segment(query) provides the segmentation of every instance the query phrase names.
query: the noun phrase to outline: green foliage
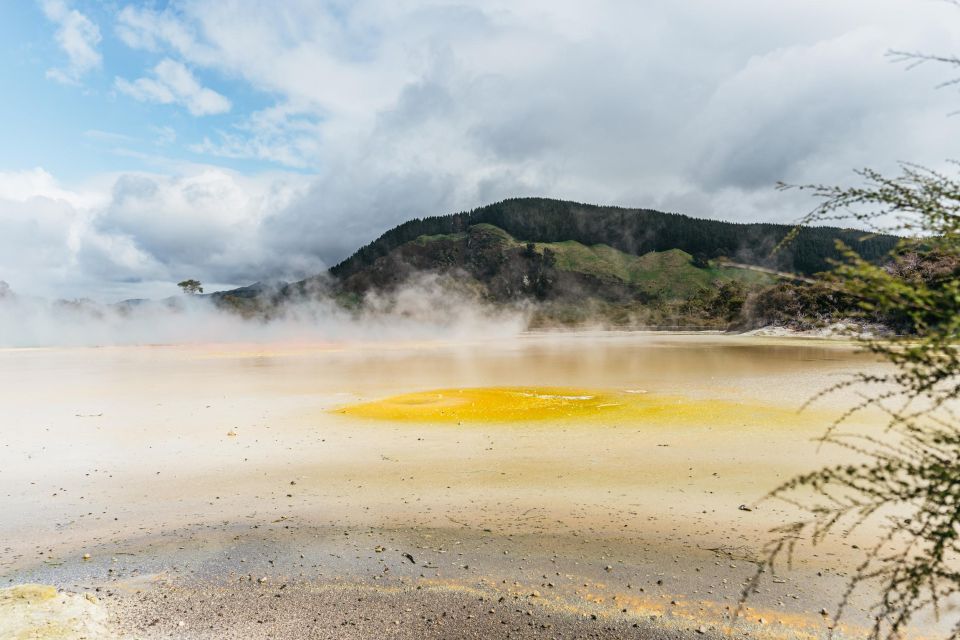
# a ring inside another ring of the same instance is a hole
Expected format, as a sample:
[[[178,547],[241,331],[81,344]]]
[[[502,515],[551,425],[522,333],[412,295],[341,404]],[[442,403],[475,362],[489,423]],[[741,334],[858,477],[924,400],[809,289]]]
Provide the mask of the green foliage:
[[[837,290],[821,282],[811,283],[782,281],[766,287],[749,292],[738,321],[739,328],[746,329],[774,325],[801,331],[820,328],[840,319],[853,316],[857,310],[855,303]]]
[[[185,294],[192,295],[203,293],[202,283],[200,281],[193,279],[188,279],[178,283],[177,286],[181,288]]]
[[[804,222],[828,220],[851,215],[858,221],[879,231],[911,234],[898,242],[891,253],[891,261],[881,266],[866,260],[848,247],[840,245],[843,259],[825,279],[827,285],[856,301],[861,310],[897,320],[906,335],[900,338],[868,341],[867,347],[897,366],[897,374],[889,380],[910,396],[929,395],[939,405],[960,395],[960,356],[955,348],[960,332],[960,181],[940,173],[905,164],[901,175],[890,178],[869,170],[861,171],[865,185],[851,188],[810,186],[823,201]]]
[[[734,267],[696,267],[691,256],[682,250],[675,249],[635,256],[606,245],[586,246],[574,240],[546,243],[522,242],[494,225],[484,223],[471,226],[466,233],[422,236],[411,242],[419,247],[431,248],[434,266],[441,268],[463,266],[444,258],[452,252],[445,246],[451,242],[468,241],[469,249],[465,258],[466,270],[481,278],[490,279],[507,268],[506,254],[514,250],[528,262],[522,266],[529,282],[533,282],[537,300],[565,293],[554,288],[557,275],[552,272],[594,278],[598,288],[586,295],[600,295],[605,285],[618,286],[633,293],[630,297],[648,304],[652,302],[681,301],[714,295],[721,283],[738,282],[738,292],[774,281],[771,275]],[[690,324],[696,325],[696,318],[730,321],[729,314],[714,305],[718,315],[710,315],[704,305],[692,305],[698,309]],[[716,327],[719,323],[711,321],[704,326]],[[579,292],[577,298],[582,301],[585,292]],[[733,289],[721,289],[729,293]]]
[[[690,298],[684,303],[683,310],[687,315],[714,318],[727,324],[731,323],[739,317],[747,296],[747,290],[741,282],[734,280],[714,282],[711,288],[702,289],[697,296]]]
[[[865,458],[863,463],[826,468],[790,480],[770,494],[805,509],[810,518],[784,528],[770,550],[768,567],[790,554],[803,535],[815,544],[838,531],[848,532],[869,521],[880,526],[882,531],[856,571],[834,617],[841,618],[854,592],[870,585],[881,594],[874,604],[872,638],[900,638],[919,613],[955,604],[960,594],[960,433],[954,411],[960,392],[960,356],[957,349],[960,321],[960,179],[906,164],[899,176],[887,177],[871,170],[860,172],[865,182],[855,187],[805,186],[823,200],[804,223],[850,218],[878,231],[910,235],[896,244],[887,263],[879,266],[839,243],[842,258],[821,285],[854,303],[865,313],[890,319],[905,333],[901,337],[866,340],[863,346],[892,364],[889,374],[860,374],[823,392],[855,386],[863,399],[827,430],[822,440],[848,449]],[[881,408],[889,418],[884,434],[845,433],[841,430],[850,417],[869,408]],[[949,637],[960,637],[959,622]]]
[[[471,226],[488,223],[517,238],[536,243],[556,243],[573,240],[585,246],[604,245],[634,256],[676,249],[697,257],[700,266],[711,259],[725,256],[741,262],[804,274],[816,273],[829,268],[829,259],[842,257],[834,246],[837,239],[854,248],[867,260],[876,260],[887,254],[896,242],[896,238],[880,235],[865,237],[860,232],[832,227],[802,228],[794,234],[789,247],[773,254],[773,249],[791,232],[791,226],[771,224],[742,224],[691,218],[683,215],[650,210],[598,206],[540,198],[517,198],[503,201],[467,212],[410,220],[390,230],[330,270],[335,277],[345,278],[368,266],[394,249],[423,236],[465,233]]]

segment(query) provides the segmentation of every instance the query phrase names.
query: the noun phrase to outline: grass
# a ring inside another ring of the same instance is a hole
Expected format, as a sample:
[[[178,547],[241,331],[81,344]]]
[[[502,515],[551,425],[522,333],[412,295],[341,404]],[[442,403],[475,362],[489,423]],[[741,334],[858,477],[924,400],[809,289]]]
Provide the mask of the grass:
[[[626,253],[604,244],[588,246],[575,240],[550,243],[535,243],[536,250],[541,253],[548,248],[556,255],[556,267],[560,270],[591,275],[609,281],[619,281],[651,295],[658,295],[665,299],[686,299],[716,282],[736,280],[750,287],[775,282],[774,276],[746,269],[711,266],[704,268],[694,266],[691,255],[678,249],[649,253],[639,256]],[[492,236],[498,241],[513,247],[526,246],[526,242],[515,238],[503,229],[487,223],[471,226],[471,232]],[[421,245],[444,240],[463,240],[467,233],[421,236],[413,242]]]
[[[433,242],[448,240],[461,240],[465,238],[467,234],[465,233],[457,233],[455,234],[446,234],[424,235],[418,237],[412,241],[415,244],[424,246]]]
[[[648,253],[641,256],[634,256],[605,245],[586,246],[576,241],[566,241],[558,243],[538,243],[537,248],[541,251],[548,248],[556,252],[558,269],[588,274],[607,279],[618,280],[652,294],[658,293],[667,298],[686,298],[716,282],[736,280],[746,285],[758,285],[772,283],[775,278],[767,274],[733,267],[719,267],[699,268],[693,265],[691,255],[679,249]]]

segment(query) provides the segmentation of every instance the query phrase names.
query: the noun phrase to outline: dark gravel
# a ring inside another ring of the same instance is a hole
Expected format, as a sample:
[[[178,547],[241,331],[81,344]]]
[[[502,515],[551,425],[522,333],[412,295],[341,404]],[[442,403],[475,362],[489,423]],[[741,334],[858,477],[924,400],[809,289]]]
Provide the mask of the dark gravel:
[[[291,640],[335,638],[339,640],[355,639],[496,638],[633,639],[700,638],[729,637],[717,629],[681,627],[679,623],[571,613],[537,602],[537,598],[430,588],[385,590],[360,586],[275,584],[247,581],[226,586],[159,587],[113,599],[111,606],[118,632],[146,640],[174,638],[188,640],[283,638]]]

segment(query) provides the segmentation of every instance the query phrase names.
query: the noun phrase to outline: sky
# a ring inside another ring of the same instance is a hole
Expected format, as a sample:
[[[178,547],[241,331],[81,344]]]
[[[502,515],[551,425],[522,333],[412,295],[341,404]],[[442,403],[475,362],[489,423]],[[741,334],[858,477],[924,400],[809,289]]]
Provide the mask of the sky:
[[[948,167],[960,129],[960,91],[938,85],[953,78],[949,69],[930,64],[910,69],[887,56],[890,49],[960,55],[960,7],[940,0],[477,0],[168,0],[10,0],[0,5],[0,280],[21,294],[107,301],[171,295],[180,279],[199,278],[211,290],[271,279],[291,280],[320,272],[403,220],[469,209],[510,197],[539,196],[657,209],[726,220],[795,222],[814,205],[805,195],[775,190],[776,181],[848,183],[855,167],[891,170],[899,160]]]

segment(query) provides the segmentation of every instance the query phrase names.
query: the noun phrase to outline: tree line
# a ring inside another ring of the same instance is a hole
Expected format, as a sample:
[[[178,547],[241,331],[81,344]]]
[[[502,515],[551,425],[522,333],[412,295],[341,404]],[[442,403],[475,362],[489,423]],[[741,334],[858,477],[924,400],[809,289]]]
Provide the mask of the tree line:
[[[793,226],[767,223],[737,223],[694,218],[680,214],[651,210],[592,205],[544,198],[513,198],[469,211],[446,215],[412,219],[388,231],[329,270],[336,277],[348,277],[403,244],[424,235],[462,233],[474,224],[485,223],[496,225],[517,238],[532,242],[558,242],[574,240],[586,245],[604,244],[634,255],[642,255],[651,251],[682,249],[702,261],[723,256],[740,262],[808,275],[825,271],[843,257],[836,241],[856,249],[859,255],[869,261],[879,261],[895,247],[898,240],[895,236],[834,227],[804,227],[795,232],[790,243],[779,251],[774,251],[793,230]]]

